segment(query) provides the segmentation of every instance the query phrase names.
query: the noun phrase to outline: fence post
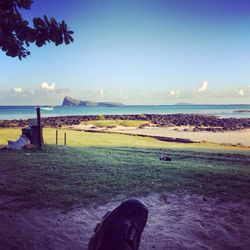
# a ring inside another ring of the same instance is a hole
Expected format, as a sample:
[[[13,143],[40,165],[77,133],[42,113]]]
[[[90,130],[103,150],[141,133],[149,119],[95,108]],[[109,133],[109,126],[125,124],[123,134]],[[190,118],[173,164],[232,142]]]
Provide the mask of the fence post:
[[[37,107],[36,109],[37,113],[37,117],[38,133],[38,145],[40,151],[42,147],[42,135],[41,122],[41,118],[40,107]]]
[[[58,145],[58,130],[56,130],[56,145]]]
[[[66,147],[66,131],[64,134],[64,144]]]

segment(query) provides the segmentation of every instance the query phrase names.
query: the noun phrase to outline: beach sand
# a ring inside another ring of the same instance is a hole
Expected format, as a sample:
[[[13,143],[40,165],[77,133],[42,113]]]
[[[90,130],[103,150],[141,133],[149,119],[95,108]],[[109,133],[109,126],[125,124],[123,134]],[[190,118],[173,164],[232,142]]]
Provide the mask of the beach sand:
[[[93,127],[93,125],[87,125],[82,124],[78,125],[74,125],[70,128],[86,131],[96,131],[120,133],[138,135],[158,136],[176,138],[189,139],[193,141],[202,142],[209,142],[221,144],[229,144],[236,145],[240,144],[246,146],[250,146],[250,129],[245,129],[233,131],[216,132],[206,131],[202,131],[194,132],[192,131],[194,127],[190,126],[156,127],[148,127],[142,128],[130,127],[126,127],[118,126],[113,128],[109,128],[103,127],[104,128]]]
[[[201,196],[185,194],[180,195],[165,193],[167,194],[152,194],[146,197],[139,198],[149,207],[149,218],[141,239],[140,250],[157,249],[155,250],[178,249],[249,249],[250,243],[250,201],[230,202],[220,202],[215,199],[206,198]],[[61,250],[74,250],[87,249],[87,245],[90,238],[96,225],[107,212],[117,206],[121,202],[112,202],[102,205],[90,205],[86,207],[78,207],[73,209],[67,213],[55,208],[42,208],[44,209],[30,208],[25,202],[15,201],[12,197],[2,197],[0,203],[1,207],[0,214],[1,227],[0,228],[0,243],[1,249],[31,249],[42,250],[46,249]]]

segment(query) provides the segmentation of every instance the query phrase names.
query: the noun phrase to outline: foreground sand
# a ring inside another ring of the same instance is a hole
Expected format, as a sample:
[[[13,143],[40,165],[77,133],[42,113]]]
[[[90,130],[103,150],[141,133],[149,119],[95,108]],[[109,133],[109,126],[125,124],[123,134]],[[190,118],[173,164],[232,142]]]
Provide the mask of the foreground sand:
[[[79,125],[75,125],[71,126],[71,128],[80,130],[95,131],[111,132],[129,134],[139,135],[158,136],[177,138],[188,139],[199,142],[203,141],[221,144],[229,144],[236,145],[240,144],[246,146],[250,146],[250,129],[246,129],[234,131],[216,132],[203,131],[195,132],[192,131],[193,127],[189,126],[169,127],[148,127],[142,128],[130,127],[126,127],[118,126],[114,128],[96,128],[91,125],[87,125],[81,124]]]
[[[158,249],[156,250],[177,249],[249,249],[250,243],[250,201],[232,202],[220,202],[215,199],[208,199],[197,195],[153,194],[140,199],[149,207],[149,216],[147,224],[141,240],[140,250]],[[0,228],[0,243],[1,249],[33,249],[40,250],[44,249],[63,250],[67,250],[87,249],[87,244],[90,237],[96,224],[108,210],[112,209],[120,203],[118,202],[113,202],[100,206],[77,207],[66,213],[58,209],[53,208],[39,209],[27,207],[26,203],[14,200],[10,197],[2,197],[0,203],[1,207],[0,214],[1,227]]]

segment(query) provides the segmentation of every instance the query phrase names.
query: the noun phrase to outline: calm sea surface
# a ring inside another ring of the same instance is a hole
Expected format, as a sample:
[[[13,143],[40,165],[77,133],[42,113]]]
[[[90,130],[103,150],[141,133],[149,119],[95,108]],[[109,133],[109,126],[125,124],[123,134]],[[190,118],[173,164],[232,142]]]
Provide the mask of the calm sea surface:
[[[52,110],[42,110],[41,113],[43,117],[59,116],[80,115],[94,115],[117,114],[172,114],[176,113],[197,114],[205,114],[216,115],[220,117],[226,118],[230,117],[241,118],[250,118],[250,112],[241,112],[239,113],[234,111],[241,110],[250,110],[250,105],[136,105],[134,106],[112,107],[72,107],[54,106]],[[36,117],[36,113],[35,106],[0,106],[0,120],[21,119],[25,119],[32,118]]]

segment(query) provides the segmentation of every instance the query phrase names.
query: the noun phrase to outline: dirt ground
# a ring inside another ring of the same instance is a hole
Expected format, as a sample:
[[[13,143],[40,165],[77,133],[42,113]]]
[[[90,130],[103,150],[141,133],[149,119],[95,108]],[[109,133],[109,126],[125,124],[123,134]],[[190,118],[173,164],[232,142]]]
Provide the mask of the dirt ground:
[[[249,249],[250,243],[250,201],[232,202],[220,202],[216,200],[196,195],[156,194],[140,198],[149,208],[149,216],[147,224],[143,233],[140,246],[140,250],[158,249],[156,250],[178,249]],[[63,250],[79,250],[87,249],[87,245],[97,222],[99,222],[104,214],[118,205],[121,202],[111,202],[102,206],[91,205],[87,207],[76,207],[70,211],[66,212],[53,208],[40,209],[28,207],[27,203],[17,200],[12,197],[7,197],[1,196],[0,208],[0,219],[1,223],[0,232],[0,245],[2,250],[15,249],[33,249],[40,250],[44,249]]]

